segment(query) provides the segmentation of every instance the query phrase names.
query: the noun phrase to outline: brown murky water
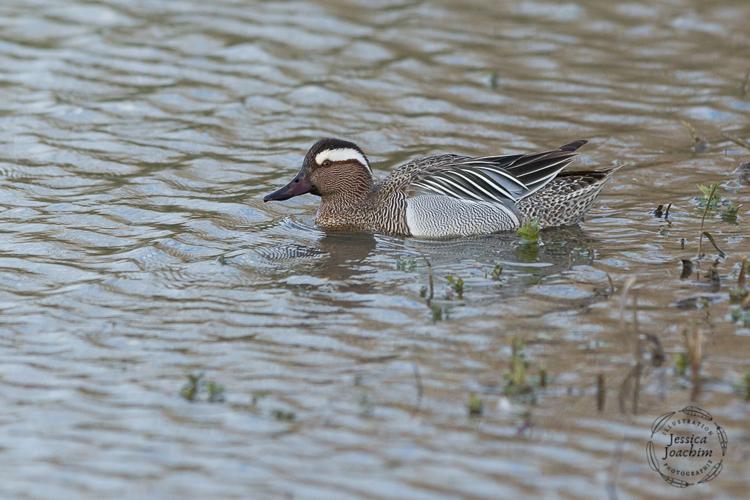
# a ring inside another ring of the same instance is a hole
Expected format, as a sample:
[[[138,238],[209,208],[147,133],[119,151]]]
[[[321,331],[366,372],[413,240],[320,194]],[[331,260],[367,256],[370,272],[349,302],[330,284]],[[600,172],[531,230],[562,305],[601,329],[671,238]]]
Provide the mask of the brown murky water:
[[[136,1],[70,2],[6,0],[0,6],[0,488],[1,498],[148,497],[506,497],[528,495],[571,497],[742,497],[750,484],[747,375],[750,335],[729,298],[742,256],[750,255],[750,184],[738,166],[750,159],[750,113],[750,3],[744,0],[632,2],[346,2]],[[308,145],[324,134],[354,139],[369,153],[381,175],[408,157],[439,152],[478,154],[533,151],[588,137],[579,166],[592,168],[625,163],[581,228],[546,232],[540,249],[522,245],[515,234],[439,243],[368,235],[324,235],[311,223],[317,200],[311,196],[265,206],[260,197],[294,174]],[[710,484],[682,490],[668,486],[647,466],[645,446],[654,417],[690,403],[708,409],[727,430],[729,447],[722,474]],[[719,195],[739,206],[737,223],[722,220],[726,207],[708,213],[704,226],[727,256],[717,264],[720,288],[706,278],[718,253],[707,240],[699,277],[680,278],[680,259],[696,257],[702,212],[697,184],[720,183]],[[686,349],[682,331],[699,331],[704,341],[699,383],[675,372],[675,358]],[[533,394],[522,397],[505,394],[514,338],[521,339]],[[187,375],[201,373],[224,388],[224,402],[189,401],[180,395]],[[654,335],[665,350],[661,366],[653,342],[643,336],[639,366],[631,303],[636,295],[639,333]],[[482,401],[482,416],[469,417],[466,405],[472,392]],[[465,280],[463,299],[451,294],[447,274]],[[428,284],[429,261],[434,278],[434,297],[429,306],[419,292]],[[624,315],[620,309],[623,285],[635,276]],[[672,203],[668,222],[652,214],[657,205]],[[538,387],[539,370],[546,370],[547,387]]]

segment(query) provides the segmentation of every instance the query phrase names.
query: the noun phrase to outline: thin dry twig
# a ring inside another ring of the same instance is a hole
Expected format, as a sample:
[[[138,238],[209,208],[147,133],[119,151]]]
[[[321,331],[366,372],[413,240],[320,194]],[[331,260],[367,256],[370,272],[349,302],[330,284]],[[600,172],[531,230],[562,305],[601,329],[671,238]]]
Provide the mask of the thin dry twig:
[[[747,257],[743,257],[740,264],[740,270],[738,278],[738,289],[744,289],[746,284],[747,259]]]
[[[605,374],[601,373],[597,375],[597,393],[596,391],[597,399],[597,410],[600,412],[604,411],[606,400],[606,389]]]
[[[419,368],[417,364],[413,362],[413,370],[417,392],[417,409],[421,408],[421,403],[424,391],[423,386],[422,380]]]
[[[620,311],[620,324],[619,326],[621,330],[624,325],[624,314],[627,302],[628,294],[631,287],[635,284],[636,280],[636,276],[629,276],[625,281],[622,288],[621,300]]]
[[[693,323],[692,328],[689,333],[687,330],[683,331],[683,335],[687,352],[687,357],[690,364],[691,372],[691,379],[693,387],[691,398],[693,400],[697,399],[700,386],[700,372],[703,359],[703,330]]]
[[[714,196],[718,187],[718,184],[713,184],[712,189],[709,194],[703,214],[701,220],[700,230],[699,247],[697,257],[700,259],[703,253],[702,250],[703,241],[703,237],[705,233],[704,229],[705,223],[705,219]]]
[[[427,257],[423,256],[428,269],[428,293],[426,299],[426,303],[428,307],[431,306],[431,302],[434,296],[434,284],[433,269],[431,263]]]
[[[744,140],[726,133],[722,132],[722,137],[748,150],[750,150],[750,143]]]
[[[696,143],[700,142],[702,139],[700,135],[697,131],[694,126],[685,120],[680,120],[683,125],[688,131],[691,136],[692,140]]]

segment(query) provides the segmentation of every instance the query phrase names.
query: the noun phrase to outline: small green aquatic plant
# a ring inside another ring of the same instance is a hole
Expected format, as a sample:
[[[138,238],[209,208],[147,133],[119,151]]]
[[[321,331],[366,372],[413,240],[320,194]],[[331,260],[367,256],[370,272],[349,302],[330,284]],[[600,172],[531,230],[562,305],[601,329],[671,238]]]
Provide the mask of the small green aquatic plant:
[[[214,381],[206,381],[207,401],[211,403],[224,402],[225,400],[225,390],[223,386],[219,384]]]
[[[456,295],[458,299],[463,299],[464,289],[464,280],[460,277],[451,275],[447,275],[446,279],[452,290]]]
[[[293,422],[296,418],[296,414],[293,412],[277,408],[272,410],[271,415],[275,420],[286,422]]]
[[[450,306],[446,305],[442,305],[433,303],[429,306],[431,311],[433,324],[434,323],[445,320],[449,320],[451,311]]]
[[[538,219],[534,218],[525,222],[517,231],[517,235],[520,236],[524,243],[530,244],[534,244],[538,243],[539,239],[539,234],[541,230],[541,226]]]
[[[211,403],[225,402],[225,391],[224,387],[214,381],[205,379],[204,372],[194,374],[186,374],[187,380],[181,389],[180,395],[189,402],[197,401],[202,399]]]
[[[530,404],[535,404],[538,390],[546,388],[549,382],[549,378],[546,369],[542,367],[538,369],[538,376],[530,376],[530,364],[524,351],[525,347],[523,341],[516,337],[511,340],[512,352],[508,368],[504,375],[505,383],[503,390],[505,396],[516,399],[521,403]]]
[[[688,365],[688,361],[687,356],[681,352],[674,355],[674,371],[676,376],[681,377],[685,376]]]
[[[523,341],[518,338],[512,338],[512,353],[509,366],[505,375],[506,383],[504,390],[505,395],[513,396],[529,392],[534,389],[527,383],[527,372],[529,364],[525,358]]]
[[[719,200],[719,197],[717,196],[718,184],[714,183],[710,184],[700,184],[697,186],[702,195],[698,199],[698,203],[701,208],[707,208],[709,211],[717,208]]]
[[[396,262],[396,270],[406,272],[411,272],[415,270],[417,266],[417,262],[416,259],[403,259],[399,258]]]
[[[203,377],[203,373],[198,374],[188,374],[186,375],[188,379],[187,381],[180,391],[180,395],[185,399],[189,401],[194,401],[198,395],[200,389],[199,388],[201,381]]]
[[[468,415],[473,417],[477,417],[483,414],[484,407],[482,399],[478,395],[474,393],[470,393],[468,398],[467,407]]]
[[[741,306],[737,306],[732,309],[730,315],[732,322],[744,328],[750,328],[750,309],[745,308]]]
[[[738,213],[741,206],[735,205],[731,200],[725,200],[725,204],[720,212],[721,219],[725,222],[732,224],[737,224],[738,220]]]
[[[702,195],[697,198],[699,207],[709,211],[713,211],[717,210],[720,217],[723,221],[732,224],[737,224],[738,220],[738,215],[741,205],[737,205],[731,200],[720,195],[720,188],[719,184],[713,183],[708,185],[702,184],[697,186]]]
[[[503,267],[499,264],[496,264],[493,269],[491,274],[491,278],[495,281],[499,280],[503,271]]]

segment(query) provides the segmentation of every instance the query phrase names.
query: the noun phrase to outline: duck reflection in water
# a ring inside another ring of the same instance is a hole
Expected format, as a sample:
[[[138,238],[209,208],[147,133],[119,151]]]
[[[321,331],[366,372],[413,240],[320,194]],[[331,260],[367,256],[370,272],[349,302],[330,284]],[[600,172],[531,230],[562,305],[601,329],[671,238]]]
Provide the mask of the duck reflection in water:
[[[266,259],[277,262],[284,261],[284,269],[298,275],[324,279],[341,292],[367,293],[377,288],[381,290],[385,280],[393,278],[379,277],[380,273],[396,268],[396,262],[414,260],[417,269],[427,267],[428,261],[437,276],[454,273],[463,274],[469,266],[491,270],[498,263],[512,271],[497,292],[504,296],[522,293],[524,288],[537,283],[545,277],[565,272],[575,265],[590,264],[594,259],[597,242],[578,226],[543,231],[541,237],[543,244],[524,244],[516,234],[497,234],[449,240],[425,240],[359,233],[323,233],[317,241],[311,239],[304,243],[279,246],[263,253]],[[414,279],[426,282],[426,268],[424,273],[419,270]],[[383,267],[387,262],[393,262],[393,268]]]

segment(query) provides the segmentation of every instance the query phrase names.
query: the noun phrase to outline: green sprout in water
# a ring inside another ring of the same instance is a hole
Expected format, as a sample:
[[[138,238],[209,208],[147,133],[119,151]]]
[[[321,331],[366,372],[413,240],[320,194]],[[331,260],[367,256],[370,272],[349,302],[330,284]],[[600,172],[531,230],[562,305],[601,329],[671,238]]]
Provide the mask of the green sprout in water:
[[[721,209],[720,215],[723,221],[732,224],[737,224],[738,213],[740,206],[736,205],[731,201],[725,199],[725,206]]]
[[[194,374],[187,374],[188,380],[182,388],[180,392],[181,396],[185,399],[189,401],[194,401],[199,393],[199,387],[204,374],[201,373],[196,375]]]
[[[718,205],[719,201],[719,197],[717,196],[718,184],[715,183],[706,185],[702,184],[698,185],[698,189],[699,189],[702,195],[698,200],[700,208],[708,207],[708,210],[714,210]]]
[[[506,395],[517,395],[530,392],[532,388],[527,382],[527,371],[529,365],[525,358],[523,351],[524,345],[522,339],[514,338],[512,341],[512,354],[508,371],[505,376],[506,380],[506,385],[504,391]]]
[[[517,398],[526,403],[533,404],[536,402],[536,395],[537,389],[546,388],[549,382],[549,378],[546,369],[542,368],[538,369],[538,377],[530,377],[529,372],[529,363],[524,352],[524,344],[522,340],[518,338],[513,338],[512,343],[512,353],[508,369],[504,376],[506,383],[503,391],[506,396]]]
[[[272,410],[271,414],[273,418],[279,421],[290,422],[294,421],[297,418],[294,412],[281,409],[276,409]]]
[[[496,264],[491,274],[491,278],[497,282],[500,278],[503,271],[503,267],[501,265],[497,264]]]
[[[187,374],[187,381],[183,386],[180,392],[181,396],[188,401],[194,401],[201,400],[201,395],[205,393],[205,401],[212,403],[224,402],[225,398],[224,395],[225,391],[224,387],[212,380],[206,380],[202,372],[197,374]]]
[[[529,244],[533,244],[538,243],[539,239],[539,234],[541,230],[541,226],[538,219],[534,218],[525,222],[517,231],[518,236],[520,236],[525,243]]]
[[[720,216],[723,221],[732,224],[736,224],[738,220],[738,213],[741,206],[735,204],[730,200],[719,195],[719,185],[715,183],[707,185],[697,185],[701,195],[698,199],[699,207],[708,210],[718,210]]]
[[[688,361],[687,356],[683,353],[677,353],[674,357],[674,371],[677,376],[681,377],[685,376],[688,365]]]
[[[464,287],[464,280],[460,277],[449,275],[445,277],[453,291],[456,295],[458,299],[463,299]]]
[[[438,304],[432,303],[430,307],[432,314],[432,319],[433,323],[444,320],[450,319],[450,308],[446,306],[442,306]]]
[[[224,396],[225,392],[224,387],[217,383],[213,381],[207,381],[206,384],[207,393],[208,393],[207,401],[213,403],[226,401]]]
[[[474,393],[470,393],[467,405],[467,409],[469,416],[475,417],[482,416],[484,408],[483,402],[479,396]]]

